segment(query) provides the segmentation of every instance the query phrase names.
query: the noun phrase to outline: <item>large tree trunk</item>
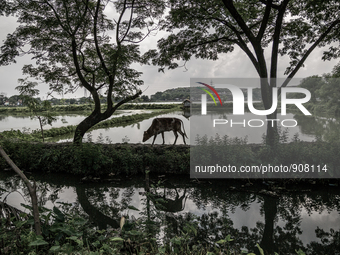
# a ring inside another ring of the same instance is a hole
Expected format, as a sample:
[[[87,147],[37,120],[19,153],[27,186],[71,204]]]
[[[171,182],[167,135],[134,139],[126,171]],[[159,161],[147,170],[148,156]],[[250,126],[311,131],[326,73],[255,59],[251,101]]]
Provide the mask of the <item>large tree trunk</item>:
[[[141,95],[143,91],[138,91],[135,95],[129,96],[122,100],[113,107],[112,104],[111,100],[108,99],[106,112],[101,113],[101,108],[99,98],[97,92],[92,93],[95,103],[95,108],[91,115],[84,119],[76,128],[73,143],[76,144],[80,144],[82,143],[82,139],[86,132],[95,125],[102,121],[107,119],[112,116],[112,115],[118,108],[120,106],[130,101],[135,99]]]
[[[277,119],[277,111],[276,111],[270,115],[267,116],[267,123],[266,140],[266,144],[270,146],[275,146],[277,143],[279,138],[278,134]]]
[[[267,116],[267,123],[266,140],[266,144],[270,146],[275,146],[275,143],[276,145],[278,140],[277,117],[277,110],[275,110],[272,114],[268,115]],[[261,94],[263,103],[265,110],[271,109],[273,102],[273,87],[277,86],[276,85],[276,81],[275,83],[271,78],[271,82],[273,86],[270,85],[267,78],[261,78]]]
[[[274,243],[274,223],[277,212],[277,199],[266,196],[264,196],[264,205],[265,223],[263,235],[262,239],[260,243],[260,247],[265,251],[265,254],[274,254],[275,250],[277,250],[277,249]]]
[[[76,144],[81,144],[82,142],[82,140],[86,132],[92,127],[101,121],[107,119],[104,115],[96,110],[94,110],[91,114],[91,115],[86,118],[76,127],[73,143]]]

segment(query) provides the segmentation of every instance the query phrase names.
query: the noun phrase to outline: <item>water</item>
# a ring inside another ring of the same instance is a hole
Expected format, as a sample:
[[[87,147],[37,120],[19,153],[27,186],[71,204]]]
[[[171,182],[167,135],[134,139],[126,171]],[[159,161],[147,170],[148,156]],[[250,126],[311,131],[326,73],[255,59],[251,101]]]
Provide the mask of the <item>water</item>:
[[[28,129],[33,130],[40,128],[38,118],[32,118],[26,115],[22,116],[18,115],[0,115],[0,132],[7,131],[12,129],[17,130],[24,131]],[[60,127],[70,125],[77,125],[87,117],[84,113],[80,113],[69,113],[56,116],[57,121],[52,123],[52,125],[46,125],[42,128],[49,129],[53,127]],[[118,110],[110,117],[112,118],[141,113],[149,113],[153,111],[148,110]]]
[[[266,132],[267,125],[266,116],[257,116],[248,112],[241,116],[237,115],[227,114],[209,113],[205,116],[195,115],[191,117],[191,141],[198,135],[201,136],[207,135],[209,137],[214,137],[217,133],[221,136],[228,135],[226,136],[233,137],[246,138],[249,143],[261,143],[263,140],[263,136]],[[303,123],[296,120],[296,115],[289,113],[283,117],[278,113],[277,119],[282,120],[278,122],[278,128],[286,133],[288,141],[292,140],[297,134],[301,141],[311,141],[315,140],[315,134],[312,132],[303,132],[302,127]],[[284,127],[287,126],[292,126],[296,124],[293,121],[281,123],[283,119],[295,120],[298,124],[293,127]],[[217,124],[213,128],[213,122],[215,119],[219,119],[219,123],[226,123],[224,124]]]
[[[197,239],[215,241],[225,238],[229,233],[234,240],[233,247],[244,248],[255,253],[254,247],[257,243],[269,250],[274,249],[280,254],[296,254],[294,250],[303,249],[310,254],[340,254],[339,244],[340,226],[339,214],[340,210],[340,192],[338,187],[325,186],[318,189],[311,186],[304,187],[303,185],[283,190],[278,197],[271,197],[260,192],[268,187],[268,183],[256,187],[246,180],[244,181],[245,189],[233,181],[225,180],[196,183],[188,177],[171,178],[166,176],[166,181],[161,185],[165,187],[152,190],[156,197],[163,197],[164,192],[169,206],[158,211],[156,220],[164,224],[160,231],[155,234],[158,240],[165,241],[180,233],[180,228],[190,218],[196,217],[199,224]],[[118,228],[120,216],[143,218],[148,207],[156,211],[155,203],[145,196],[144,178],[136,176],[131,179],[124,177],[118,177],[105,184],[80,184],[79,177],[49,174],[42,176],[33,176],[37,180],[39,204],[48,207],[59,206],[58,202],[66,202],[90,216],[98,227],[103,228],[107,226]],[[308,117],[290,113],[284,118],[295,119],[299,126],[287,129],[287,136],[290,140],[298,133],[301,140],[312,141],[318,137],[327,141],[340,139],[338,118]],[[85,135],[85,141],[120,143],[123,142],[140,143],[144,132],[151,125],[153,117],[128,126],[94,130],[89,135]],[[29,199],[23,183],[9,172],[0,171],[0,187],[12,193],[3,193],[0,198],[2,200],[6,197],[7,203],[25,211],[20,203],[28,204]],[[26,127],[34,129],[38,126],[37,120],[32,120],[28,117],[20,118],[12,116],[4,116],[0,121],[0,131]],[[229,137],[247,137],[249,143],[261,143],[265,127],[250,131],[246,128],[224,128]],[[158,117],[176,117],[182,119],[189,138],[192,132],[206,131],[205,123],[197,127],[191,127],[188,118],[183,116],[183,112],[176,112]],[[64,115],[68,123],[57,122],[52,126],[74,125],[83,120],[84,116],[77,114]],[[222,115],[207,114],[207,119],[224,118],[228,120],[236,117],[228,113]],[[172,144],[175,138],[172,132],[165,132],[165,144]],[[56,141],[72,140],[73,134],[62,137],[57,137]],[[138,111],[122,111],[120,115],[133,114]],[[152,176],[152,183],[156,184],[160,178],[156,176]],[[161,135],[157,135],[156,144],[162,143]],[[244,117],[247,121],[253,117],[247,112]],[[141,210],[135,211],[127,208],[131,205]],[[177,144],[183,144],[182,137],[178,137]],[[209,131],[208,136],[215,136],[214,132]],[[186,139],[188,145],[193,140]],[[145,143],[152,143],[152,138]]]
[[[198,114],[190,116],[190,113],[178,112],[157,116],[160,117],[175,117],[181,119],[184,124],[185,131],[189,139],[186,139],[187,144],[191,144],[195,139],[196,134],[201,136],[206,135],[213,138],[217,133],[231,137],[247,138],[248,143],[261,143],[266,132],[266,126],[253,128],[245,127],[242,125],[234,125],[234,127],[230,127],[231,118],[235,122],[241,123],[244,119],[246,123],[252,119],[259,119],[265,122],[265,116],[255,116],[248,112],[243,116],[234,116],[229,112],[217,114],[219,113],[208,112],[204,121],[195,125],[195,118],[197,118]],[[286,132],[288,142],[296,136],[303,141],[312,141],[319,138],[325,141],[340,141],[339,118],[329,117],[309,116],[289,113],[285,116],[278,115],[278,119],[293,119],[299,124],[295,127],[286,128],[281,126],[281,130]],[[88,141],[110,143],[120,143],[124,142],[135,143],[141,143],[144,131],[148,129],[151,124],[154,117],[131,125],[108,128],[103,128],[94,130],[84,136],[84,141]],[[0,132],[5,130],[18,129],[22,131],[26,129],[34,130],[39,128],[38,120],[25,116],[16,116],[0,115]],[[52,127],[57,127],[79,124],[86,116],[77,113],[58,116],[58,121],[53,123]],[[110,118],[140,113],[147,113],[152,112],[147,110],[125,110],[119,111]],[[73,133],[48,140],[57,142],[72,141]],[[172,132],[165,132],[165,144],[173,144],[175,138]],[[229,121],[227,125],[216,125],[216,128],[212,128],[212,123],[213,119],[224,119]],[[158,135],[155,144],[162,144],[161,135]],[[176,144],[183,144],[183,138],[179,136]],[[145,144],[152,144],[152,137]],[[52,126],[47,125],[43,128],[48,130]],[[252,122],[254,125],[259,123]],[[67,121],[63,123],[62,119]]]
[[[232,248],[245,248],[253,252],[255,244],[259,243],[270,250],[272,246],[280,254],[294,254],[295,250],[308,248],[309,254],[336,254],[340,252],[339,247],[340,222],[339,218],[340,204],[340,192],[338,188],[325,186],[318,189],[311,185],[289,186],[275,198],[261,193],[262,189],[266,188],[268,184],[253,185],[247,181],[243,182],[249,186],[245,189],[239,184],[228,180],[203,182],[198,184],[185,177],[171,178],[167,176],[163,178],[162,188],[150,189],[156,199],[165,196],[168,202],[160,211],[156,209],[153,199],[148,199],[145,195],[145,182],[143,177],[135,176],[131,179],[115,179],[108,183],[80,183],[77,177],[58,174],[35,175],[38,187],[39,205],[47,207],[59,206],[58,202],[65,202],[70,203],[84,213],[88,214],[99,228],[109,227],[118,228],[120,216],[140,218],[145,217],[147,210],[157,211],[157,217],[153,220],[162,222],[163,226],[155,236],[160,241],[166,241],[178,234],[181,228],[189,218],[195,217],[198,222],[198,229],[197,239],[215,241],[222,239],[228,234],[235,240],[232,244]],[[7,203],[25,211],[19,204],[29,201],[27,190],[23,189],[24,183],[9,172],[0,171],[0,187],[14,193],[2,193],[1,200],[6,196]],[[155,176],[151,176],[151,182],[155,183],[162,178]],[[135,206],[139,211],[129,210],[128,206]],[[328,235],[326,239],[321,237],[322,230]]]

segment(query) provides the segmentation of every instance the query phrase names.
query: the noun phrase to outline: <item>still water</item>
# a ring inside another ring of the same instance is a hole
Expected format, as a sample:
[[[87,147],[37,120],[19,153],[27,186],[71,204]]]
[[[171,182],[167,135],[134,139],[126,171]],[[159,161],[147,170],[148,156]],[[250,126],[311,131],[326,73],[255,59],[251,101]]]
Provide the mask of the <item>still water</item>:
[[[250,252],[255,252],[254,246],[258,243],[265,248],[283,254],[296,254],[295,250],[302,249],[311,254],[340,254],[340,222],[339,218],[340,208],[340,191],[338,187],[327,186],[317,189],[309,186],[305,188],[301,186],[284,190],[277,198],[261,193],[261,190],[268,188],[268,183],[249,189],[241,188],[229,180],[202,182],[198,184],[186,176],[174,179],[167,177],[162,179],[162,188],[152,188],[153,198],[164,198],[168,203],[161,208],[154,206],[155,199],[145,196],[144,178],[139,177],[116,179],[104,184],[83,184],[78,177],[48,174],[48,176],[33,176],[37,180],[39,204],[47,207],[60,206],[59,202],[70,203],[81,212],[89,216],[99,228],[109,227],[118,228],[120,217],[135,218],[145,217],[145,212],[151,208],[157,216],[154,220],[164,225],[155,236],[162,243],[178,234],[187,221],[194,218],[198,225],[197,239],[208,242],[217,241],[224,238],[229,234],[235,240],[232,244],[237,251],[244,247]],[[286,118],[295,119],[299,126],[287,129],[287,136],[290,140],[297,134],[301,140],[310,141],[320,138],[326,141],[340,140],[339,122],[336,118],[308,117],[289,113]],[[116,143],[126,142],[131,143],[138,143],[142,141],[143,132],[151,125],[153,117],[132,125],[94,130],[83,139],[86,141]],[[23,210],[19,203],[28,204],[29,199],[23,183],[9,172],[0,170],[0,188],[9,191],[1,193],[0,200],[5,199],[11,205]],[[0,131],[25,128],[38,129],[37,121],[26,117],[2,116],[0,120]],[[251,130],[241,127],[233,129],[224,127],[218,127],[225,129],[229,137],[247,137],[249,143],[260,143],[266,127]],[[183,121],[186,134],[190,137],[190,130],[205,130],[208,121],[197,127],[190,127],[189,119],[194,117],[179,111],[159,117],[177,117]],[[61,121],[54,123],[53,127],[78,124],[85,117],[79,114],[59,116],[67,120],[67,124]],[[165,132],[165,144],[172,144],[175,138],[172,132]],[[222,118],[231,119],[231,114],[219,115],[209,114],[206,119]],[[71,140],[73,135],[58,137],[56,141]],[[121,111],[118,116],[137,113],[137,111]],[[212,137],[216,134],[212,131],[201,133]],[[160,177],[154,176],[151,181],[156,184]],[[183,144],[183,139],[179,136],[176,144]],[[156,143],[162,143],[161,135],[157,136]],[[139,211],[130,210],[128,206],[135,206]],[[247,112],[244,119],[254,118]],[[193,143],[193,139],[187,139],[187,144]],[[253,187],[249,180],[247,187]],[[151,139],[145,143],[152,143]]]
[[[37,180],[39,205],[49,208],[56,206],[60,207],[59,202],[71,203],[73,207],[79,209],[79,213],[88,215],[98,228],[118,228],[121,215],[129,218],[144,218],[152,211],[153,221],[157,222],[162,225],[161,230],[154,235],[160,242],[165,242],[180,233],[188,220],[193,218],[197,225],[197,234],[196,239],[205,242],[217,241],[224,238],[229,234],[235,240],[231,244],[234,250],[246,249],[250,252],[257,251],[254,247],[258,243],[268,250],[276,251],[280,254],[296,254],[295,250],[301,249],[311,254],[339,254],[340,250],[339,244],[340,226],[339,214],[340,210],[340,190],[336,187],[326,186],[318,189],[310,185],[305,187],[288,187],[277,197],[272,197],[261,193],[261,190],[267,187],[268,183],[254,185],[249,181],[246,189],[229,180],[212,181],[197,183],[184,176],[177,178],[150,176],[151,183],[156,184],[161,179],[163,188],[153,188],[149,191],[154,195],[148,198],[145,194],[145,179],[136,175],[132,178],[114,179],[107,183],[81,183],[79,177],[49,174],[42,176],[33,176]],[[27,191],[23,189],[24,183],[9,172],[0,171],[0,188],[7,190],[1,194],[1,201],[6,197],[7,203],[25,211],[20,203],[28,204],[29,199]],[[168,203],[163,203],[161,208],[154,205],[159,198],[163,198]],[[136,207],[139,211],[128,209],[129,205]]]
[[[39,129],[39,122],[37,118],[32,118],[26,115],[25,116],[15,115],[0,115],[0,132],[11,130],[10,129],[23,131],[28,129],[32,130]],[[49,129],[53,127],[60,127],[70,125],[77,125],[83,120],[87,117],[84,113],[80,112],[78,113],[69,113],[61,115],[55,116],[57,119],[57,121],[53,122],[52,125],[48,125],[44,126],[44,129]],[[135,114],[144,113],[149,113],[152,111],[146,110],[118,110],[109,118],[114,118],[124,116]]]
[[[142,143],[143,135],[144,131],[148,129],[152,123],[154,117],[131,125],[125,126],[116,127],[108,128],[102,128],[90,131],[84,137],[83,141],[86,142],[91,141],[95,142],[114,143],[121,143],[125,142],[132,143]],[[159,115],[156,117],[169,117],[167,118],[175,117],[183,121],[185,133],[186,133],[188,138],[185,138],[186,143],[190,145],[190,123],[188,119],[181,115],[181,112],[174,112],[172,113]],[[174,132],[165,132],[164,134],[165,144],[173,144],[175,140]],[[60,142],[72,141],[73,135],[63,137],[59,137],[57,141]],[[162,144],[163,140],[161,134],[156,137],[155,144]],[[175,144],[184,144],[182,136],[178,132],[178,138]],[[151,144],[153,140],[153,136],[145,142],[145,144]]]
[[[183,122],[186,134],[190,138],[186,139],[187,144],[191,144],[195,142],[195,137],[197,134],[201,136],[206,135],[209,137],[215,137],[216,133],[233,137],[243,138],[247,139],[248,143],[261,143],[263,140],[263,136],[266,132],[266,126],[253,128],[245,127],[242,125],[235,125],[230,128],[230,124],[224,125],[216,125],[216,128],[212,128],[212,123],[214,119],[224,119],[230,121],[232,118],[235,123],[247,122],[255,118],[253,114],[246,112],[244,116],[233,116],[231,113],[221,114],[211,112],[205,117],[205,121],[199,123],[199,125],[190,125],[197,116],[197,115],[190,116],[190,113],[180,111],[158,116],[159,117],[175,117],[181,119]],[[282,132],[285,132],[288,142],[296,137],[303,141],[312,141],[318,138],[327,141],[340,141],[339,118],[329,117],[307,116],[289,113],[284,118],[294,120],[299,124],[295,127],[286,128],[278,125]],[[104,128],[93,130],[84,136],[84,141],[111,143],[120,143],[124,142],[135,143],[141,143],[144,131],[148,129],[152,122],[153,117],[131,125],[108,128]],[[0,115],[0,132],[11,129],[24,131],[27,130],[35,130],[39,128],[38,120],[25,116],[18,116]],[[58,127],[70,125],[77,125],[86,117],[80,113],[74,113],[57,116],[57,121],[53,122],[52,126],[48,125],[44,126],[44,130],[53,127]],[[152,111],[144,110],[121,110],[116,112],[111,118],[141,113],[149,113]],[[74,134],[70,134],[50,139],[49,141],[59,142],[72,141]],[[172,132],[165,132],[165,144],[173,144],[175,138]],[[158,135],[155,144],[161,144],[162,140],[161,135]],[[183,144],[183,138],[179,135],[176,144]],[[265,121],[265,116],[256,116],[256,119]],[[145,143],[148,144],[152,143],[152,137]],[[278,119],[283,118],[282,116],[278,115]]]

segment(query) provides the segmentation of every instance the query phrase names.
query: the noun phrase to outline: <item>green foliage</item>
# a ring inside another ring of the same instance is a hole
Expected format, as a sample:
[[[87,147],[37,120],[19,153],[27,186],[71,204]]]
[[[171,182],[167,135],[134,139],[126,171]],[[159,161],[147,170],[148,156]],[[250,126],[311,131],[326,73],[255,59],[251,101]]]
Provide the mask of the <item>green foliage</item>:
[[[3,243],[0,249],[10,250],[12,254],[78,254],[79,251],[82,254],[95,254],[90,250],[98,252],[97,254],[115,254],[113,247],[111,249],[110,240],[103,236],[108,234],[103,231],[96,230],[88,220],[84,217],[76,215],[78,213],[71,208],[71,204],[64,203],[60,203],[63,209],[62,212],[58,207],[53,207],[53,209],[41,208],[42,236],[38,236],[30,230],[34,220],[29,216],[27,220],[21,221],[15,218],[10,219],[14,225],[5,227],[0,229],[0,237]],[[0,218],[3,224],[5,219]]]
[[[10,254],[107,254],[141,254],[160,255],[191,254],[195,255],[218,254],[240,254],[231,251],[227,244],[233,241],[230,234],[220,241],[204,244],[197,242],[197,238],[199,228],[198,223],[194,218],[188,219],[182,227],[180,233],[174,236],[165,243],[160,243],[155,237],[153,233],[157,232],[160,226],[158,221],[153,217],[149,219],[142,217],[137,220],[133,217],[126,216],[121,218],[121,224],[119,229],[109,229],[97,230],[86,215],[79,214],[78,210],[70,204],[59,202],[60,207],[54,207],[51,209],[40,207],[40,219],[42,223],[42,236],[37,236],[31,229],[33,222],[33,218],[29,215],[24,213],[25,220],[21,220],[15,217],[11,218],[11,224],[4,218],[0,218],[0,222],[4,227],[0,229],[0,237],[2,241],[0,245],[0,252],[10,251]],[[22,205],[31,211],[30,206]]]
[[[36,118],[39,120],[41,135],[44,142],[44,134],[43,127],[47,124],[52,125],[52,121],[53,122],[57,120],[48,110],[52,109],[51,108],[51,104],[49,101],[45,100],[41,102],[39,99],[33,97],[39,94],[39,90],[35,89],[38,83],[34,82],[30,82],[26,80],[28,79],[19,79],[19,83],[23,84],[21,86],[17,86],[16,89],[19,90],[21,99],[22,99],[24,104],[27,105],[28,109],[32,112],[32,118]],[[41,113],[44,108],[45,112]]]
[[[307,104],[308,108],[316,113],[325,113],[329,114],[333,116],[338,116],[340,113],[340,104],[338,99],[340,95],[340,91],[339,87],[340,81],[340,63],[333,68],[332,73],[326,73],[321,76],[314,76],[308,77],[302,80],[299,86],[308,89],[311,93],[311,100]]]
[[[219,159],[223,160],[229,164],[238,167],[241,165],[249,165],[259,163],[256,153],[252,149],[252,147],[247,145],[247,139],[231,138],[227,136],[220,137],[217,133],[216,136],[209,139],[205,136],[201,137],[197,136],[195,140],[195,144],[199,146],[192,147],[191,154],[191,160],[195,162],[196,165],[215,165],[216,163],[215,159]]]
[[[281,130],[278,134],[277,142],[271,146],[265,144],[265,142],[261,145],[257,145],[247,144],[246,140],[236,138],[232,139],[227,136],[221,137],[217,135],[209,139],[205,136],[196,138],[196,144],[200,146],[193,146],[190,151],[191,160],[195,162],[195,165],[212,166],[216,165],[217,161],[227,162],[232,166],[236,166],[236,170],[241,166],[258,166],[262,165],[281,166],[287,166],[292,168],[288,178],[330,178],[335,177],[334,174],[339,169],[340,161],[340,145],[339,141],[329,142],[318,141],[314,142],[304,142],[299,140],[297,135],[289,142],[286,130]],[[249,178],[261,178],[264,176],[259,172],[253,172],[248,175]],[[267,173],[267,177],[279,178],[278,173]],[[306,167],[310,170],[304,172],[296,170],[300,165],[300,169]],[[244,177],[244,173],[234,172],[233,177],[237,176]],[[287,175],[279,177],[288,177],[287,173]]]
[[[189,148],[185,147],[175,146],[153,147],[140,145],[132,146],[128,144],[116,145],[111,145],[86,143],[81,146],[75,146],[71,144],[48,144],[25,142],[14,142],[9,140],[5,140],[1,143],[4,149],[20,169],[33,172],[63,172],[75,174],[98,176],[113,174],[130,174],[144,173],[146,167],[149,167],[152,172],[161,172],[165,165],[167,172],[186,173],[190,163]],[[0,166],[7,167],[5,162],[1,157],[0,162]]]
[[[90,92],[94,105],[92,119],[79,125],[73,142],[80,144],[85,133],[93,126],[101,121],[109,118],[119,106],[139,97],[142,92],[138,87],[144,83],[140,78],[142,73],[132,68],[133,63],[145,63],[140,53],[139,44],[153,31],[158,29],[158,22],[165,9],[165,1],[152,1],[146,4],[144,0],[134,1],[128,4],[120,0],[103,2],[99,1],[87,1],[77,0],[70,2],[66,2],[58,0],[38,3],[15,0],[13,4],[12,13],[17,16],[20,24],[12,34],[8,35],[1,49],[0,60],[0,65],[7,65],[15,61],[16,57],[29,53],[22,49],[27,46],[36,61],[35,65],[30,64],[23,67],[23,73],[30,76],[43,81],[48,85],[51,92],[65,93],[69,92],[73,93],[79,86]],[[106,95],[106,109],[101,112],[101,93]],[[110,9],[114,12],[108,17],[105,10]],[[113,99],[117,99],[117,104],[113,107]],[[131,15],[126,15],[127,11]]]
[[[340,19],[338,14],[334,15],[340,7],[340,2],[328,1],[299,1],[288,0],[280,1],[245,0],[237,1],[175,0],[171,0],[171,9],[168,13],[162,28],[170,34],[158,41],[158,50],[151,50],[145,54],[145,58],[149,60],[155,65],[160,66],[159,71],[164,72],[165,68],[172,69],[185,66],[186,62],[194,58],[198,58],[210,60],[217,60],[220,56],[232,52],[237,46],[249,58],[260,80],[263,105],[268,110],[272,105],[272,87],[285,87],[300,69],[316,47],[330,47],[323,52],[323,60],[340,57],[340,48],[332,44],[339,44],[338,32],[340,27]],[[285,75],[288,75],[282,84],[277,80],[278,75],[280,55],[289,57],[290,63],[286,68]],[[276,131],[276,126],[270,127],[268,129],[267,143],[271,145],[274,141],[272,136]],[[267,116],[268,119],[276,119],[276,112]],[[324,10],[320,15],[321,5]]]
[[[97,230],[87,216],[82,214],[70,204],[58,202],[60,207],[54,207],[50,209],[43,207],[39,208],[41,212],[42,232],[42,236],[37,236],[31,229],[33,223],[33,219],[31,215],[24,213],[21,215],[26,218],[21,220],[15,217],[10,219],[11,224],[4,218],[0,218],[0,223],[4,225],[0,230],[0,237],[2,241],[0,245],[0,252],[15,254],[34,254],[38,255],[47,254],[82,254],[86,255],[95,254],[139,254],[162,255],[190,254],[195,255],[204,255],[208,254],[215,255],[219,254],[232,255],[238,255],[243,254],[254,255],[254,253],[241,252],[230,248],[229,244],[234,241],[231,234],[227,234],[222,240],[206,243],[196,239],[199,234],[200,228],[195,218],[188,218],[178,234],[174,236],[167,241],[161,243],[154,237],[155,230],[159,229],[159,223],[154,217],[150,219],[143,217],[136,219],[127,215],[121,219],[121,223],[120,228]],[[264,254],[263,249],[257,244],[256,246],[260,254]],[[299,249],[295,254],[302,255],[306,254]],[[22,205],[30,210],[30,206]],[[225,226],[225,231],[229,227]]]
[[[189,146],[150,146],[123,144],[119,145],[86,143],[82,146],[74,146],[70,144],[46,144],[27,142],[20,142],[6,139],[2,140],[2,146],[9,155],[18,165],[22,169],[29,171],[63,172],[86,175],[106,175],[111,173],[120,174],[129,174],[144,173],[146,168],[155,173],[165,173],[188,174],[190,167],[190,156],[197,162],[203,162],[206,166],[214,157],[225,158],[229,164],[235,166],[268,164],[275,165],[308,164],[315,167],[320,165],[320,171],[314,173],[313,177],[330,178],[340,164],[340,143],[336,142],[329,143],[323,142],[301,142],[297,137],[289,143],[286,132],[282,131],[279,138],[280,143],[273,146],[247,144],[246,140],[217,136],[213,138],[201,137],[196,140],[201,146],[192,146],[190,150]],[[0,158],[0,166],[7,167],[4,160]],[[12,133],[21,134],[15,131],[7,131],[2,134]],[[311,172],[304,174],[304,179],[308,177]],[[327,171],[322,170],[326,165]]]
[[[163,26],[164,30],[172,32],[169,36],[158,41],[159,52],[151,51],[146,55],[153,59],[153,63],[161,66],[160,70],[164,71],[165,67],[172,69],[182,66],[181,60],[187,63],[192,57],[213,60],[218,59],[220,54],[232,52],[238,46],[250,59],[260,77],[265,78],[277,78],[277,60],[279,54],[288,56],[291,60],[285,74],[291,73],[291,79],[315,47],[329,45],[334,41],[339,42],[337,31],[340,22],[338,15],[334,15],[339,8],[339,2],[325,1],[299,2],[286,0],[270,3],[262,1],[245,0],[236,2],[230,1],[178,0],[171,0],[171,9]],[[339,57],[339,48],[331,46],[324,53],[323,60]],[[264,56],[267,48],[271,53],[271,62],[267,61]],[[283,19],[287,16],[294,17],[288,20]],[[323,15],[318,14],[323,9]],[[268,72],[264,69],[270,70],[270,77]]]
[[[190,98],[190,87],[180,87],[182,88],[178,88],[168,89],[163,92],[158,92],[151,96],[151,100],[154,101],[169,101],[182,100]]]

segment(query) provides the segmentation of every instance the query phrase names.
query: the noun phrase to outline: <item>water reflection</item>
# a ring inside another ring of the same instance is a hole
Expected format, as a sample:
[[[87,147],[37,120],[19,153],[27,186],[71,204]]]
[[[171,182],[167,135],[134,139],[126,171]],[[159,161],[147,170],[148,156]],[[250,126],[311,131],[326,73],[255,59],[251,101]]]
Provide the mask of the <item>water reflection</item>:
[[[226,113],[208,112],[207,116],[194,115],[190,117],[190,122],[191,126],[190,133],[191,134],[190,138],[192,142],[198,134],[199,138],[207,134],[207,137],[214,137],[218,133],[221,137],[226,135],[231,138],[237,137],[240,138],[246,138],[249,143],[263,143],[263,135],[266,134],[267,125],[266,116],[258,116],[248,112],[243,115],[233,115],[230,113]],[[303,127],[304,123],[297,120],[298,125],[294,127],[284,127],[287,126],[293,126],[292,122],[284,126],[282,126],[282,120],[288,120],[295,119],[295,114],[289,113],[282,117],[279,113],[277,117],[281,122],[277,121],[279,128],[287,133],[288,140],[290,141],[298,134],[299,139],[303,141],[311,141],[315,140],[315,135],[313,134],[303,132]],[[213,123],[215,119],[228,121],[224,124],[217,124],[213,128]]]
[[[39,128],[39,124],[38,120],[30,117],[26,115],[21,116],[19,115],[0,115],[0,132],[13,129],[22,131],[26,129],[34,130]],[[57,121],[52,123],[52,126],[48,125],[44,126],[44,129],[49,129],[53,127],[60,127],[70,125],[77,125],[87,117],[83,112],[74,112],[70,113],[67,113],[56,116]],[[119,117],[125,115],[125,116],[134,114],[143,113],[150,113],[152,110],[117,110],[111,118]]]
[[[186,133],[190,139],[186,142],[191,145],[190,141],[194,141],[197,134],[201,136],[206,134],[210,137],[214,137],[216,133],[231,137],[247,138],[248,143],[261,143],[263,139],[262,137],[266,132],[266,126],[255,128],[244,127],[236,124],[236,128],[231,128],[227,125],[217,125],[214,129],[211,128],[213,119],[224,119],[230,121],[232,118],[234,122],[239,123],[245,120],[246,124],[251,119],[263,120],[266,124],[265,116],[255,116],[247,111],[244,116],[233,116],[229,108],[230,111],[210,112],[204,117],[205,121],[200,121],[198,125],[195,125],[195,120],[200,113],[196,111],[180,111],[157,116],[158,117],[176,117],[183,121]],[[278,119],[293,119],[297,121],[298,125],[294,127],[287,128],[281,127],[282,131],[287,131],[288,141],[291,141],[297,135],[300,140],[305,141],[312,141],[318,139],[325,141],[340,141],[340,118],[321,116],[307,116],[299,114],[289,113],[284,116],[278,115]],[[134,124],[124,125],[117,127],[97,129],[87,133],[84,137],[84,142],[88,141],[106,143],[120,143],[124,142],[133,143],[142,143],[143,132],[151,125],[153,118],[151,118]],[[15,129],[28,129],[33,130],[39,128],[37,120],[33,120],[26,116],[10,116],[0,115],[0,131]],[[79,124],[85,116],[80,113],[68,114],[58,116],[58,121],[54,123],[52,127],[56,127]],[[145,110],[126,110],[122,111],[116,111],[117,115],[112,116],[112,118],[127,115],[152,112]],[[47,140],[54,142],[59,142],[72,141],[74,134],[68,134]],[[166,144],[173,144],[175,138],[172,132],[166,132],[165,135]],[[156,140],[155,144],[162,143],[160,134]],[[149,139],[145,144],[151,144],[153,139]],[[182,140],[178,139],[177,144],[183,144]],[[48,129],[52,126],[46,125],[43,129]],[[253,122],[253,126],[260,123]]]
[[[231,248],[238,251],[242,248],[246,249],[250,252],[257,252],[255,246],[258,242],[268,253],[278,252],[280,254],[296,254],[295,250],[301,249],[311,254],[335,254],[340,251],[339,235],[340,225],[339,217],[340,207],[340,191],[333,187],[318,189],[298,187],[286,189],[282,188],[279,196],[271,196],[260,191],[264,187],[252,188],[252,193],[230,180],[214,181],[199,184],[191,182],[182,177],[178,179],[161,179],[161,188],[152,188],[147,196],[143,178],[139,177],[124,181],[113,179],[111,183],[101,184],[79,184],[79,178],[71,177],[63,177],[59,175],[54,175],[37,177],[39,204],[50,208],[58,202],[68,202],[79,208],[80,213],[86,213],[98,228],[108,227],[117,228],[119,219],[123,215],[151,220],[159,224],[162,228],[154,229],[152,233],[160,242],[167,242],[181,232],[189,220],[194,221],[198,229],[193,241],[208,242],[214,242],[225,238],[229,233],[234,240],[231,244]],[[12,193],[7,198],[7,202],[12,205],[16,205],[18,198],[20,202],[27,201],[29,196],[25,190],[21,190],[23,183],[9,173],[0,172],[0,187],[9,191],[17,190],[22,194],[17,197]],[[154,177],[150,179],[155,183],[159,181],[158,177]],[[246,181],[244,185],[251,187],[251,182]],[[139,211],[133,210],[130,206],[137,207]],[[3,193],[2,198],[7,194]]]
[[[299,123],[301,127],[301,132],[302,132],[306,134],[315,136],[317,140],[318,139],[328,142],[339,142],[340,140],[340,128],[339,130],[340,123],[340,119],[338,118],[332,117],[310,116],[299,115],[295,115],[294,117]]]

